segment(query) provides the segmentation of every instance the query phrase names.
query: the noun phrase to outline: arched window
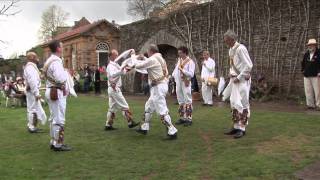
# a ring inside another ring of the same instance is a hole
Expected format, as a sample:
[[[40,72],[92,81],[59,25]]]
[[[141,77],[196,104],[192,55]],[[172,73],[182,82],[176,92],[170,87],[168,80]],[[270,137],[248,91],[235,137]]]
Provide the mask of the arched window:
[[[96,46],[96,51],[109,52],[109,45],[108,44],[103,42],[99,42]]]
[[[99,67],[104,66],[106,66],[108,61],[109,47],[109,45],[108,44],[103,42],[99,42],[96,46],[97,57],[97,61],[96,63]]]

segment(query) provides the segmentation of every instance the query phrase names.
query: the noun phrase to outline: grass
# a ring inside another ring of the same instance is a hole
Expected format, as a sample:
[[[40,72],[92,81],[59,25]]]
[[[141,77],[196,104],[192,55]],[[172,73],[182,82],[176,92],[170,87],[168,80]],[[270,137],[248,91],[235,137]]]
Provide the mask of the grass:
[[[165,129],[157,116],[153,116],[151,131],[146,137],[128,129],[119,112],[114,126],[120,129],[110,132],[103,131],[107,106],[107,98],[84,96],[77,98],[69,98],[67,108],[66,143],[75,148],[70,152],[52,152],[49,148],[49,130],[47,126],[43,127],[46,133],[36,134],[29,134],[26,130],[26,110],[22,108],[8,108],[0,107],[0,179],[152,179],[294,179],[294,172],[319,159],[320,141],[320,120],[319,116],[302,113],[271,112],[264,110],[254,110],[248,129],[248,133],[243,139],[235,140],[222,134],[230,125],[230,116],[229,109],[224,107],[205,108],[195,104],[194,123],[192,127],[179,127],[179,137],[177,141],[163,141],[165,134]],[[133,110],[135,119],[140,120],[142,116],[145,97],[138,98],[134,97],[127,99]],[[177,119],[177,105],[169,101],[172,119]]]

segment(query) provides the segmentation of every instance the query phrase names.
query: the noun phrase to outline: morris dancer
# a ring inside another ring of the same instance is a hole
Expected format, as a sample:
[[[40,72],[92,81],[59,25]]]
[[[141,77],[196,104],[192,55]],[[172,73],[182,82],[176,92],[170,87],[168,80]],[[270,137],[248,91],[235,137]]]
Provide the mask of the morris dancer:
[[[168,139],[169,140],[177,139],[177,134],[178,130],[173,126],[165,98],[168,91],[168,79],[167,81],[168,72],[166,62],[162,57],[162,55],[160,54],[157,46],[152,44],[149,48],[148,53],[148,58],[143,61],[135,61],[133,66],[130,68],[134,68],[138,70],[146,70],[148,74],[148,80],[151,87],[150,92],[150,96],[145,105],[145,110],[144,119],[143,123],[138,131],[136,132],[146,135],[150,128],[150,123],[152,115],[156,111],[160,116],[162,123],[166,126]]]
[[[40,61],[39,60],[37,56],[34,52],[28,52],[26,56],[27,60],[27,63],[24,69],[24,78],[26,82],[26,89],[27,111],[27,117],[28,121],[27,125],[29,133],[35,133],[39,132],[38,125],[38,121],[41,121],[43,125],[44,124],[45,124],[47,118],[40,101],[41,97],[39,89],[41,85],[40,72],[36,64]]]
[[[250,75],[253,65],[248,52],[245,46],[237,42],[237,36],[232,30],[228,30],[224,35],[224,40],[226,44],[230,47],[229,53],[230,59],[230,74],[231,79],[227,87],[223,93],[223,101],[230,97],[230,101],[232,112],[233,127],[230,131],[225,133],[227,135],[234,135],[234,138],[240,138],[244,136],[246,131],[246,127],[250,116],[250,112],[249,95],[251,83],[251,77]]]
[[[108,85],[109,108],[107,114],[107,119],[105,127],[106,132],[107,131],[113,130],[117,129],[113,127],[115,116],[117,109],[121,109],[122,113],[122,114],[127,121],[128,123],[128,127],[131,128],[135,127],[140,124],[133,121],[133,117],[128,104],[121,91],[122,81],[121,82],[121,77],[124,73],[118,63],[114,62],[118,56],[118,51],[116,50],[112,50],[111,52],[110,61],[107,67],[106,72],[107,70],[108,84]]]
[[[187,48],[182,46],[178,48],[178,56],[179,54],[178,62],[173,72],[172,76],[174,77],[176,84],[176,89],[177,99],[179,104],[179,108],[178,110],[180,117],[180,118],[176,123],[177,125],[184,124],[185,126],[189,126],[192,125],[192,113],[193,109],[192,102],[192,98],[191,79],[194,75],[195,69],[195,64],[193,60],[188,56],[188,50]]]
[[[68,145],[64,144],[64,136],[65,128],[64,130],[65,122],[65,115],[66,109],[68,89],[66,88],[69,75],[67,71],[66,72],[64,68],[62,59],[60,58],[62,53],[62,49],[61,45],[59,41],[52,41],[49,46],[51,52],[51,56],[47,60],[44,65],[43,70],[45,76],[47,80],[46,83],[46,91],[45,96],[48,102],[49,107],[50,111],[50,133],[51,137],[50,146],[54,151],[69,151],[72,149]]]
[[[214,78],[215,76],[215,62],[210,56],[209,52],[207,51],[203,51],[203,58],[201,74],[202,84],[202,95],[204,103],[203,105],[208,106],[212,106],[213,104],[212,95],[213,87],[207,83],[209,78]]]

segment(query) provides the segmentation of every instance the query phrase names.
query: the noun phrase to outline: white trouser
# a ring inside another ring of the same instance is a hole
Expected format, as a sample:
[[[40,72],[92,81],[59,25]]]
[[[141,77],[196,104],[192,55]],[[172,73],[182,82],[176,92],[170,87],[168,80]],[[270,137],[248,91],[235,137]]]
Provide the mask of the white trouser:
[[[212,97],[212,87],[210,86],[206,86],[208,85],[204,82],[202,82],[202,95],[204,103],[205,104],[213,105],[211,104],[213,104]]]
[[[248,111],[247,116],[247,120],[244,124],[240,117],[237,119],[238,121],[234,123],[234,127],[235,129],[239,129],[243,131],[245,131],[249,121],[250,113],[250,108],[249,97],[251,85],[251,80],[241,80],[240,82],[235,84],[236,83],[230,82],[233,83],[231,87],[233,88],[237,88],[236,90],[239,90],[239,96],[240,97],[231,95],[230,98],[231,109],[235,109],[238,110],[239,114],[243,114],[243,110],[247,110]],[[236,78],[233,78],[229,81],[232,81]],[[232,91],[236,89],[234,89],[230,90]]]
[[[39,120],[44,124],[46,120],[46,115],[44,111],[40,102],[37,102],[36,98],[32,93],[28,92],[26,92],[27,108],[27,115],[28,121],[27,125],[30,130],[35,130],[36,128],[37,122],[35,122]]]
[[[142,131],[143,130],[149,130],[150,128],[150,121],[153,113],[155,112],[160,115],[161,119],[163,123],[168,129],[168,134],[171,135],[176,134],[178,130],[174,127],[171,121],[171,118],[169,114],[169,109],[168,111],[166,100],[165,98],[168,91],[168,87],[167,83],[163,82],[164,83],[159,83],[159,84],[152,87],[151,86],[150,92],[150,96],[145,105],[145,117],[144,122],[141,126]]]
[[[64,131],[65,120],[66,102],[67,96],[64,96],[62,91],[58,89],[58,100],[54,101],[53,102],[50,98],[50,88],[47,88],[45,95],[46,99],[47,99],[50,111],[50,119],[49,117],[50,125],[50,129],[51,141],[50,143],[56,147],[61,147],[62,143],[63,145]]]
[[[129,111],[129,106],[121,91],[122,90],[118,87],[117,86],[114,90],[112,87],[108,87],[109,106],[108,112],[107,113],[107,117],[106,126],[111,126],[113,122],[114,114],[119,108],[122,112],[122,114],[128,121],[128,123],[131,123],[131,119],[129,120],[128,114],[125,113],[131,113],[125,111]]]
[[[176,90],[177,98],[179,105],[188,104],[192,104],[192,98],[191,81],[187,87],[184,82],[185,81],[183,81],[179,79],[176,82]]]
[[[107,111],[115,113],[118,109],[123,110],[128,110],[129,108],[128,104],[122,93],[120,88],[118,87],[115,88],[115,91],[112,87],[108,87],[109,106],[109,110]]]
[[[185,82],[180,79],[179,78],[176,82],[176,90],[177,98],[180,108],[179,106],[178,112],[179,110],[180,119],[182,119],[191,121],[192,119],[192,109],[193,111],[192,102],[192,96],[191,81],[187,87],[185,84]]]
[[[306,98],[306,102],[308,107],[319,107],[320,109],[320,81],[319,83],[320,79],[319,77],[304,77],[304,85]]]

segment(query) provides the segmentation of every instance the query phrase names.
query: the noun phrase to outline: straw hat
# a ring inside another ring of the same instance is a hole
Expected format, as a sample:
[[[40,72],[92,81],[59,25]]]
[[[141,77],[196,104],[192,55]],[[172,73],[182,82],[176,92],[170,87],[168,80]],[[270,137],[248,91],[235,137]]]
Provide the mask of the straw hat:
[[[318,44],[316,40],[317,39],[309,39],[308,44],[307,42],[307,46],[312,45],[317,45]]]

